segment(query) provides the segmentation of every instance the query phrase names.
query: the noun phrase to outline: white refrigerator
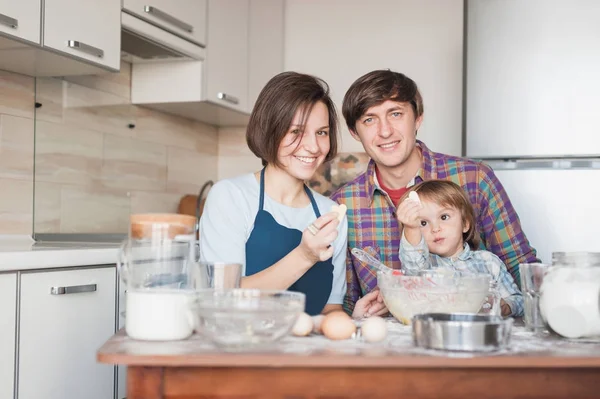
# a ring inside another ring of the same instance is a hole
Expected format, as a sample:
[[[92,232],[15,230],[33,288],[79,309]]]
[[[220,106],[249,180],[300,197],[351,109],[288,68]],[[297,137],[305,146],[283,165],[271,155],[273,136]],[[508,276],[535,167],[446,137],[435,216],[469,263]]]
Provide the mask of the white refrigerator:
[[[552,251],[600,251],[600,129],[600,4],[597,0],[467,0],[466,54],[466,157],[483,160],[492,166],[507,192],[521,220],[523,229],[542,261],[550,262]]]

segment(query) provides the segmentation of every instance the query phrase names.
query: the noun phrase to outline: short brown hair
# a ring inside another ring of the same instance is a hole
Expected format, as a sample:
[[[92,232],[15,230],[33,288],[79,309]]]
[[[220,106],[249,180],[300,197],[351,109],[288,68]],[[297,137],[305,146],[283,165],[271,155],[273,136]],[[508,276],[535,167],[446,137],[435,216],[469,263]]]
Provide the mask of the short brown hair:
[[[469,229],[463,235],[463,242],[467,242],[473,250],[477,250],[479,246],[480,240],[477,230],[475,215],[474,209],[465,192],[460,186],[451,181],[445,180],[431,180],[424,181],[412,187],[409,191],[414,191],[418,193],[419,197],[436,203],[440,205],[458,209],[461,214],[463,225],[469,223]],[[404,197],[408,196],[407,192]]]
[[[337,155],[338,142],[338,130],[337,113],[329,92],[329,86],[323,80],[313,76],[294,72],[283,72],[273,77],[260,92],[250,117],[246,132],[246,141],[251,151],[262,160],[263,166],[270,163],[280,166],[277,157],[279,147],[290,127],[297,110],[302,110],[303,114],[302,122],[303,126],[315,103],[321,102],[328,108],[330,149],[324,161],[329,161]]]
[[[356,80],[351,86],[346,93],[343,101],[342,112],[349,130],[355,131],[356,121],[370,108],[389,100],[400,102],[407,102],[411,104],[416,118],[422,115],[424,110],[422,97],[416,83],[411,79],[401,73],[395,72],[388,70],[375,70],[364,75]]]

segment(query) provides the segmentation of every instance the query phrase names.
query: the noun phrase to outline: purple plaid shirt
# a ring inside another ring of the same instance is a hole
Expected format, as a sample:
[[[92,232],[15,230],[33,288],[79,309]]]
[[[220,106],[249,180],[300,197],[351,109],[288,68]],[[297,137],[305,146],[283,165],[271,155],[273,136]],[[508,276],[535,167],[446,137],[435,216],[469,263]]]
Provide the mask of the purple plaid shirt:
[[[482,240],[482,249],[486,249],[498,256],[506,265],[514,280],[519,285],[519,263],[539,262],[535,249],[531,247],[520,225],[519,219],[503,187],[491,168],[483,163],[430,151],[421,141],[417,140],[417,146],[422,154],[422,164],[415,177],[415,184],[425,180],[441,179],[453,181],[464,189],[473,205],[477,221],[477,227]],[[371,160],[365,172],[352,181],[338,189],[331,197],[335,201],[348,207],[348,248],[346,264],[348,285],[343,309],[351,313],[357,300],[377,286],[376,270],[352,256],[350,250],[355,247],[363,249],[394,269],[400,269],[399,249],[401,233],[395,212],[395,207],[389,197],[375,182],[375,163]]]

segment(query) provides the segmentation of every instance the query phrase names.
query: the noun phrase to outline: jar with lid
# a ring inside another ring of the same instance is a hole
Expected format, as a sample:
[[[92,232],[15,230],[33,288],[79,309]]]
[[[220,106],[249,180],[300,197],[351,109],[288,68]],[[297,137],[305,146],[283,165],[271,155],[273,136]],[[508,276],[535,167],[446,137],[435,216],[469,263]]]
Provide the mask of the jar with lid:
[[[194,254],[194,228],[195,218],[187,215],[167,214],[139,214],[130,216],[130,227],[128,236],[124,241],[119,252],[118,266],[119,276],[126,286],[125,303],[125,330],[131,338],[143,340],[174,340],[185,339],[191,335],[194,327],[189,318],[189,306],[193,300],[194,274],[197,270]]]
[[[568,338],[575,338],[600,336],[600,253],[588,252],[554,252],[552,258],[552,266],[545,276],[541,287],[540,302],[540,310],[549,327],[558,334]]]

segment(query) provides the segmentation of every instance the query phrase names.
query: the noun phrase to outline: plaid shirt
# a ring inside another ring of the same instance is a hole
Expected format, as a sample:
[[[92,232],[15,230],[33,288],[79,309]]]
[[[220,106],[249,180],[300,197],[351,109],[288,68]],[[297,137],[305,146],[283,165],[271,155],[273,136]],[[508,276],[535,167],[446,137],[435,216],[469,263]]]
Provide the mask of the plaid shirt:
[[[424,238],[415,246],[411,245],[403,235],[401,241],[399,253],[403,269],[410,271],[443,268],[465,272],[490,274],[493,280],[498,283],[497,288],[500,296],[511,308],[511,316],[518,317],[523,316],[523,312],[524,308],[522,295],[505,265],[497,256],[490,252],[485,250],[480,250],[472,251],[468,243],[464,243],[464,250],[454,259],[450,257],[443,257],[430,253]]]
[[[491,168],[485,164],[464,158],[432,152],[421,141],[417,140],[417,146],[422,154],[422,162],[414,180],[415,184],[425,180],[441,179],[453,181],[464,189],[473,205],[477,221],[477,227],[482,239],[482,249],[487,249],[496,255],[505,263],[515,282],[520,284],[518,263],[539,262],[520,225],[519,219],[503,187]],[[395,212],[395,207],[387,194],[376,184],[375,173],[375,163],[371,160],[365,172],[352,181],[338,189],[331,197],[335,201],[348,207],[348,248],[346,264],[348,285],[344,305],[346,311],[351,312],[359,298],[376,287],[376,270],[355,258],[351,255],[350,250],[355,247],[363,249],[394,269],[400,269],[399,250],[401,233]]]

